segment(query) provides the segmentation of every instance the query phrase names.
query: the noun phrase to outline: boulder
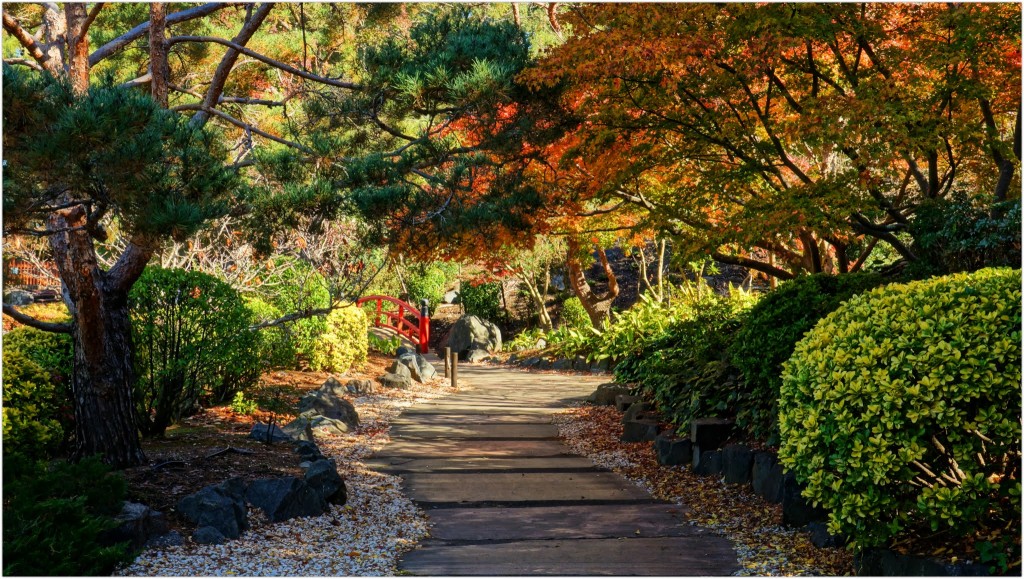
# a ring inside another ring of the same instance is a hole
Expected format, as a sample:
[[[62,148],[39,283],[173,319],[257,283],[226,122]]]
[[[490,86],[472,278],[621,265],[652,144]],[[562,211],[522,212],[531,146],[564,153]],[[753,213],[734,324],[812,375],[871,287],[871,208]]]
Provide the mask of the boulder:
[[[671,431],[660,433],[655,439],[653,445],[659,464],[670,466],[688,464],[691,460],[692,456],[692,444],[689,439],[676,437]]]
[[[720,475],[722,472],[722,450],[714,450],[700,452],[700,456],[693,468],[694,472],[699,475]],[[694,453],[698,452],[695,448]]]
[[[246,489],[245,498],[249,503],[263,510],[270,521],[278,522],[301,516],[317,516],[323,514],[327,509],[327,502],[321,494],[304,480],[292,476],[254,480]]]
[[[257,422],[253,426],[247,438],[249,438],[266,443],[291,442],[294,437],[281,428],[276,425],[270,425]]]
[[[316,415],[322,416],[335,421],[340,421],[346,424],[349,430],[358,428],[359,420],[357,412],[353,405],[342,396],[348,390],[332,377],[319,389],[304,396],[299,402],[298,409],[301,416],[305,415],[312,419]]]
[[[555,274],[551,276],[551,287],[555,290],[560,292],[566,290],[565,276],[561,274]]]
[[[458,292],[454,290],[452,290],[445,293],[442,299],[442,303],[447,304],[457,304],[461,303],[461,298]]]
[[[322,496],[326,502],[331,504],[342,505],[347,501],[347,490],[343,479],[338,472],[334,462],[326,459],[320,459],[311,463],[304,476],[305,482]]]
[[[542,357],[536,366],[537,369],[542,370],[548,370],[552,368],[552,361],[543,358]]]
[[[604,406],[614,405],[616,400],[616,396],[621,395],[629,395],[631,389],[626,386],[614,383],[606,383],[598,386],[592,394],[587,397],[586,402],[593,405]]]
[[[283,426],[282,430],[296,441],[315,443],[312,426],[309,420],[300,417]]]
[[[3,298],[3,302],[15,306],[23,306],[31,304],[35,301],[33,296],[30,292],[16,289],[4,294]]]
[[[530,357],[521,362],[521,366],[528,368],[537,366],[541,360],[539,357]]]
[[[718,449],[733,433],[734,422],[728,419],[710,418],[694,419],[691,424],[691,434],[690,438],[694,445],[698,446],[702,451]]]
[[[723,450],[723,472],[726,483],[733,484],[746,484],[750,482],[754,456],[752,451],[744,445],[733,444],[725,446]]]
[[[246,490],[244,481],[239,478],[233,478],[216,485],[211,485],[183,498],[177,503],[176,511],[199,527],[212,526],[226,538],[238,538],[248,526],[245,498]]]
[[[506,362],[506,363],[510,364],[514,364],[518,362],[519,360],[518,356],[517,354],[514,354],[510,355]]]
[[[927,557],[901,554],[888,549],[870,548],[860,550],[854,557],[854,574],[860,576],[986,576],[991,575],[986,564],[969,561],[950,563]],[[1019,575],[1019,564],[1016,568],[1005,574]]]
[[[398,389],[407,389],[411,386],[412,382],[409,376],[389,372],[378,379],[384,387]]]
[[[464,360],[471,350],[484,350],[490,352],[496,352],[501,350],[502,343],[500,329],[494,324],[473,315],[467,315],[456,321],[449,333],[447,345],[452,351],[457,353],[460,359]]]
[[[215,527],[211,526],[201,526],[193,533],[192,538],[195,543],[200,544],[223,544],[226,540],[225,535]]]
[[[301,460],[313,462],[325,458],[316,443],[312,441],[299,441],[295,446],[295,453],[299,455]]]
[[[403,356],[410,354],[417,354],[415,348],[408,346],[399,346],[396,350],[395,354],[396,358],[400,358]]]
[[[660,425],[658,420],[650,418],[641,418],[623,422],[623,432],[620,438],[621,442],[637,442],[652,441],[656,439],[660,430]]]
[[[822,548],[830,548],[843,546],[844,542],[840,538],[829,533],[826,522],[811,522],[807,527],[810,537],[811,542],[815,547]]]
[[[399,373],[395,371],[399,366],[404,366],[409,372],[411,378],[421,383],[425,383],[435,378],[437,375],[436,369],[421,355],[409,352],[407,352],[398,356],[396,360],[388,370],[391,373]]]
[[[552,364],[552,369],[560,371],[573,370],[573,361],[563,358],[555,360]]]
[[[331,418],[317,413],[315,410],[307,410],[301,414],[295,419],[282,428],[287,432],[319,431],[329,434],[345,434],[353,430],[358,426],[358,421],[354,426],[350,423],[343,420]]]
[[[640,399],[638,397],[626,394],[620,394],[615,396],[615,400],[614,404],[619,412],[626,412],[630,406],[631,406]]]
[[[372,381],[368,380],[353,379],[348,381],[345,386],[347,393],[351,395],[358,396],[373,394],[376,390]]]
[[[654,413],[654,405],[650,403],[642,401],[636,401],[627,408],[623,415],[622,420],[623,423],[647,417]]]
[[[484,361],[488,358],[488,353],[486,350],[478,349],[470,349],[464,357],[460,357],[460,359],[463,359],[468,362],[473,363]]]
[[[120,524],[104,538],[112,543],[129,542],[133,549],[140,549],[152,539],[165,534],[169,531],[169,525],[163,513],[154,510],[144,504],[125,501],[121,511],[114,519]]]
[[[539,338],[535,344],[534,343],[534,348],[539,350],[547,347],[547,341],[543,338]]]
[[[752,485],[754,493],[773,503],[780,503],[782,498],[782,466],[778,464],[776,458],[773,454],[763,452],[755,454],[752,470]]]
[[[608,359],[604,359],[599,361],[591,367],[591,371],[596,373],[605,372],[609,372],[611,365]]]
[[[589,371],[590,365],[586,357],[577,355],[573,361],[573,369],[579,371]]]

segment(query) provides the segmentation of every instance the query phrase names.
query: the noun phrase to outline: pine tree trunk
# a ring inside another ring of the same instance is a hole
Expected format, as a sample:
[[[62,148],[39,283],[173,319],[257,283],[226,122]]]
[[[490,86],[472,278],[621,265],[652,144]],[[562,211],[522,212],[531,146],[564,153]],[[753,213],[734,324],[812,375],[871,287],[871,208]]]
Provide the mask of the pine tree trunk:
[[[133,358],[127,289],[131,285],[123,283],[126,274],[134,281],[148,260],[148,254],[132,245],[115,267],[108,273],[99,268],[91,237],[84,229],[86,214],[84,207],[76,206],[53,213],[48,224],[51,231],[60,232],[50,235],[50,243],[64,286],[64,296],[72,317],[72,335],[74,347],[73,393],[75,400],[76,440],[75,459],[99,454],[105,462],[117,468],[143,464],[146,459],[142,449],[135,421],[132,391],[134,380]]]

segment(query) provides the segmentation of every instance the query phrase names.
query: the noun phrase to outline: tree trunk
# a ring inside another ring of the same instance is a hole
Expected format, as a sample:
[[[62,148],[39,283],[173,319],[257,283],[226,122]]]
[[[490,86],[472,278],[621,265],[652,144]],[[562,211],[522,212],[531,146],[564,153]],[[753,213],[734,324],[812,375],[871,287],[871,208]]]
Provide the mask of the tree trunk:
[[[72,317],[72,335],[74,346],[72,388],[75,401],[76,445],[74,459],[99,454],[103,460],[117,469],[144,463],[146,459],[142,449],[135,421],[132,391],[134,380],[133,354],[127,292],[123,277],[106,275],[99,267],[91,238],[85,230],[86,212],[82,205],[52,213],[48,223],[49,229],[55,232],[49,236],[53,254],[64,284],[64,297]],[[143,268],[148,258],[144,252],[135,251],[114,268],[124,275],[142,271],[137,262],[141,259]]]
[[[611,304],[618,295],[619,291],[616,277],[607,259],[607,255],[602,248],[598,248],[599,257],[608,279],[608,290],[600,294],[594,292],[585,277],[579,257],[579,242],[570,236],[568,242],[567,260],[568,276],[570,284],[575,294],[580,300],[592,321],[593,326],[598,328],[602,327],[602,322],[610,316]]]

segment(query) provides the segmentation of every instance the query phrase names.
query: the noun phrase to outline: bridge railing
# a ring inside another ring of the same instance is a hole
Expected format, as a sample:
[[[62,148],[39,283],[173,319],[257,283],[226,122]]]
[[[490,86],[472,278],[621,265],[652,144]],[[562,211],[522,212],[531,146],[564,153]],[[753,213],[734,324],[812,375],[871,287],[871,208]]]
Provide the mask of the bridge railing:
[[[427,353],[429,349],[430,329],[430,321],[428,301],[423,299],[419,310],[408,303],[388,296],[373,295],[360,298],[356,301],[356,305],[361,307],[368,303],[375,303],[376,309],[373,318],[373,326],[378,327],[390,328],[416,345],[420,353]],[[385,304],[390,304],[396,306],[395,310],[385,309]]]

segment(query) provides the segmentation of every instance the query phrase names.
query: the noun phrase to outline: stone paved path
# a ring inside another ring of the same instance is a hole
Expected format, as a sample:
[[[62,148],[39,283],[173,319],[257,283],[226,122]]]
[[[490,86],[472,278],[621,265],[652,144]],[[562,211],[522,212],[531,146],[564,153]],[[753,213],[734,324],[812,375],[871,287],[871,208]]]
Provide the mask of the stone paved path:
[[[432,524],[431,537],[401,561],[399,571],[417,575],[728,575],[739,568],[730,541],[686,523],[684,508],[654,500],[647,492],[616,474],[596,467],[589,459],[572,455],[558,439],[550,416],[571,402],[582,399],[608,378],[531,373],[463,363],[459,367],[459,393],[447,398],[411,407],[392,423],[391,441],[369,464],[380,470],[402,476],[405,491],[427,514]]]

